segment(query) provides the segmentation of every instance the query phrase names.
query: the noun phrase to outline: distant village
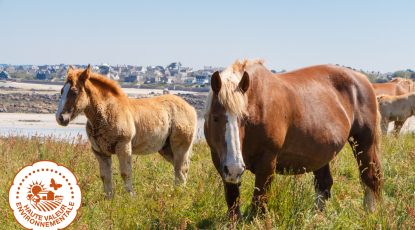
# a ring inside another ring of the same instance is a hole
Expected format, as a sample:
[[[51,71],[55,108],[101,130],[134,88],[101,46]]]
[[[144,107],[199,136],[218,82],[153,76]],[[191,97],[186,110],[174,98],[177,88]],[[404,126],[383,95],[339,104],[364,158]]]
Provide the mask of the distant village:
[[[155,83],[168,84],[196,85],[200,88],[210,84],[211,75],[216,71],[222,72],[226,67],[205,66],[200,70],[195,70],[189,67],[183,67],[180,62],[175,62],[165,67],[159,66],[146,66],[118,65],[114,66],[104,63],[100,65],[95,65],[91,67],[93,71],[103,75],[110,79],[118,81],[122,84],[130,84],[134,85],[141,84],[153,84]],[[65,81],[67,70],[70,66],[65,64],[55,65],[45,65],[41,66],[33,65],[14,65],[0,64],[0,80],[32,80],[55,81]],[[409,70],[384,73],[377,71],[365,71],[359,70],[363,73],[366,74],[371,82],[386,82],[397,76],[396,72],[404,72],[403,77],[413,76],[413,70]],[[83,69],[87,67],[86,65],[71,65],[75,68],[79,68]],[[271,70],[274,74],[278,72]],[[284,70],[280,72],[286,72]],[[351,67],[346,67],[351,69]]]
[[[93,71],[105,76],[110,79],[129,84],[150,84],[155,83],[178,84],[198,84],[202,85],[206,84],[210,84],[211,75],[216,71],[222,72],[225,68],[221,67],[204,66],[203,70],[193,70],[193,68],[186,67],[182,67],[180,63],[173,63],[166,67],[158,66],[142,66],[120,65],[113,66],[105,63],[101,65],[90,66]],[[62,81],[66,80],[66,75],[69,65],[62,64],[58,65],[45,65],[41,66],[33,65],[10,66],[6,64],[0,64],[0,80],[9,80],[23,78],[22,80],[31,80]],[[88,66],[82,65],[71,65],[75,68],[85,69]]]

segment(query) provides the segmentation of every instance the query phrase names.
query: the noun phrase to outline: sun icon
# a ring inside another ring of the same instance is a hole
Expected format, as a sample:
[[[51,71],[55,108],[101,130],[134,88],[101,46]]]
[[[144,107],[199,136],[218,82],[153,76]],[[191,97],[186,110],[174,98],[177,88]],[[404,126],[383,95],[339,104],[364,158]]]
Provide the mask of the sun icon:
[[[38,181],[34,182],[32,180],[32,184],[28,185],[31,186],[27,189],[29,189],[29,193],[34,194],[32,195],[36,195],[43,190],[43,186],[45,186],[40,183],[42,182],[36,182]]]

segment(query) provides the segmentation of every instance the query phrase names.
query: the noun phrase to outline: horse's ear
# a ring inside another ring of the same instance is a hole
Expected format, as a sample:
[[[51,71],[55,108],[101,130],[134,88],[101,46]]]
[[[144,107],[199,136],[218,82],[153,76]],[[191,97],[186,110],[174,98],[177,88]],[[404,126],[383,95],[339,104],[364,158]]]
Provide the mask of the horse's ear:
[[[243,94],[245,94],[249,88],[250,84],[249,76],[247,72],[245,71],[241,80],[238,85]]]
[[[220,76],[218,71],[217,71],[213,73],[211,79],[211,87],[213,91],[216,95],[218,95],[221,88],[222,83],[221,80]]]
[[[67,71],[68,72],[73,70],[73,67],[70,65]]]
[[[87,69],[84,70],[80,76],[80,80],[81,78],[84,82],[85,81],[90,77],[90,71],[91,73],[90,68],[90,63],[87,68]]]

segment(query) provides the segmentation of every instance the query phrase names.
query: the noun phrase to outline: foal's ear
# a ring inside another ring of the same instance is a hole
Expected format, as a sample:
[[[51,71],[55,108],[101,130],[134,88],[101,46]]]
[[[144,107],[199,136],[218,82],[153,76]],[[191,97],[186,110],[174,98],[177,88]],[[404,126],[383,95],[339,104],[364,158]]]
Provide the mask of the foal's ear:
[[[217,96],[221,88],[221,84],[222,84],[220,76],[218,71],[217,71],[213,73],[211,79],[211,87],[213,91]]]
[[[245,71],[241,80],[238,85],[243,94],[245,94],[249,88],[250,84],[249,77],[248,73]]]
[[[86,81],[90,76],[90,63],[87,68],[88,69],[86,69],[81,73],[80,78],[81,80]]]
[[[70,65],[67,71],[68,72],[73,70],[73,67]]]

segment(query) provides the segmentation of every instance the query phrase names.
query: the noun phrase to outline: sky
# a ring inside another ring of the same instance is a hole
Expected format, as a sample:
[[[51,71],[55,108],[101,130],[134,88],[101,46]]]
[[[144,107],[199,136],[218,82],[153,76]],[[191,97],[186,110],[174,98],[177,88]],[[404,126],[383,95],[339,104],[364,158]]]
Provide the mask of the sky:
[[[181,62],[183,66],[201,69],[205,66],[225,67],[231,64],[237,59],[246,59],[261,58],[267,60],[266,67],[279,71],[283,69],[290,70],[317,64],[338,64],[358,69],[391,72],[398,70],[415,69],[415,1],[411,0],[402,1],[367,0],[329,1],[324,0],[270,1],[218,1],[214,0],[204,1],[135,1],[77,0],[67,1],[45,0],[0,0],[0,63],[16,65],[75,64],[89,64],[96,65],[101,63],[152,66],[166,66],[173,62]]]

